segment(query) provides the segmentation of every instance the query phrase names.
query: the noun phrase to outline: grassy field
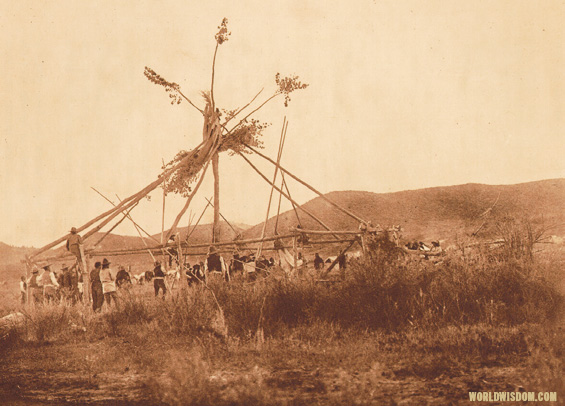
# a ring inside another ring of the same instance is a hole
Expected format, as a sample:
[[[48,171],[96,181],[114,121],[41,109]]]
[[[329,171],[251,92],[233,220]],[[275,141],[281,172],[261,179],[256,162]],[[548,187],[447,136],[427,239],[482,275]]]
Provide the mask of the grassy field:
[[[88,307],[56,304],[20,309],[15,296],[3,295],[0,312],[21,311],[26,317],[22,326],[3,331],[0,344],[0,398],[18,405],[71,404],[122,405],[262,405],[468,404],[468,391],[556,391],[559,405],[565,398],[565,340],[562,317],[565,252],[563,245],[547,245],[531,257],[523,249],[455,251],[437,263],[406,257],[380,247],[367,260],[350,263],[346,273],[335,272],[328,282],[319,282],[313,270],[305,270],[292,279],[277,271],[252,284],[237,278],[229,284],[217,282],[176,290],[163,299],[153,297],[152,286],[136,286],[120,293],[118,305],[94,314]]]

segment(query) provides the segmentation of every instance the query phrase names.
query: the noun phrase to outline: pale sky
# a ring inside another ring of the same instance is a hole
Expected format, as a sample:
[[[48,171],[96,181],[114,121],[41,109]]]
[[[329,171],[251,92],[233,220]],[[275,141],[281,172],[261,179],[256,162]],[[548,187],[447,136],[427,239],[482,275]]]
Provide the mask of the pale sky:
[[[162,159],[169,160],[181,149],[191,149],[201,141],[202,117],[186,103],[172,107],[164,90],[146,80],[142,72],[147,65],[169,80],[179,83],[184,93],[202,107],[199,91],[209,89],[215,32],[223,17],[229,18],[230,40],[220,47],[217,61],[215,93],[218,106],[232,109],[245,104],[263,86],[265,96],[274,91],[274,74],[297,74],[310,87],[293,95],[288,109],[279,98],[254,116],[273,125],[263,134],[267,154],[275,158],[283,116],[290,122],[282,164],[322,191],[364,190],[378,193],[464,183],[508,184],[565,176],[565,28],[565,4],[561,1],[402,1],[358,0],[351,2],[319,0],[222,2],[218,1],[2,1],[0,19],[0,241],[10,244],[42,246],[66,233],[73,226],[80,226],[110,206],[89,188],[93,186],[112,198],[129,196],[151,182],[159,173]],[[230,221],[254,224],[264,220],[269,188],[240,158],[224,155],[220,158],[222,212]],[[157,190],[131,214],[144,227],[157,234],[161,228],[161,195]],[[212,190],[211,170],[191,210],[198,216]],[[167,198],[166,221],[169,226],[183,203],[180,198]],[[291,194],[302,203],[316,196],[292,182]],[[115,232],[134,235],[134,228],[125,222]],[[271,178],[273,168],[261,163]],[[211,222],[211,210],[204,221]]]

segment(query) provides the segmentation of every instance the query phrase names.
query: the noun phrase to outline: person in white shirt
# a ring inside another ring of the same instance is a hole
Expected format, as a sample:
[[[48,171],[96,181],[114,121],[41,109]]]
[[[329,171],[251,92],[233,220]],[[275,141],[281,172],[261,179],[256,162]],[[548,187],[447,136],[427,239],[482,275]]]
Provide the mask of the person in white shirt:
[[[104,297],[104,301],[110,306],[112,301],[116,302],[116,289],[115,278],[112,274],[110,267],[110,262],[104,257],[102,264],[102,268],[100,272],[100,281],[102,284],[102,289]]]
[[[49,264],[43,267],[44,271],[40,277],[41,281],[41,285],[43,286],[43,291],[44,301],[49,302],[55,301],[57,298],[57,289],[59,288],[59,284],[53,271],[51,269]]]

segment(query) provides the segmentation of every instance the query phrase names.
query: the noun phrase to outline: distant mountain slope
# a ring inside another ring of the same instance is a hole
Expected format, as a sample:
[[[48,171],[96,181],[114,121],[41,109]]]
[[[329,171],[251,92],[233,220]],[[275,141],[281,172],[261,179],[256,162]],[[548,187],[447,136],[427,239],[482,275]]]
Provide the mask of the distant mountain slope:
[[[213,224],[202,224],[204,225],[199,225],[193,230],[193,226],[190,227],[190,238],[189,240],[190,244],[201,244],[210,243],[212,239],[212,232]],[[250,228],[250,226],[238,223],[230,223],[231,227],[226,222],[220,221],[220,233],[222,241],[230,241],[234,239],[237,233],[243,234],[245,230]],[[180,233],[180,237],[182,241],[186,240],[188,227],[179,227],[176,233]],[[160,240],[161,235],[156,233],[153,237],[158,240]],[[166,235],[168,230],[165,230]]]
[[[521,217],[528,216],[538,220],[542,218],[545,225],[559,225],[551,233],[565,235],[565,179],[555,179],[511,185],[493,185],[469,184],[380,194],[358,191],[340,191],[328,193],[328,198],[363,218],[381,226],[400,225],[404,228],[404,237],[424,239],[452,238],[457,234],[468,233],[476,229],[483,222],[479,216],[499,199],[491,214],[485,231],[498,219],[507,216]],[[304,204],[305,208],[313,213],[334,230],[355,230],[358,226],[357,222],[339,211],[321,198],[318,197]],[[145,246],[140,237],[109,234],[99,246],[98,250],[110,250],[140,248]],[[21,268],[20,261],[35,249],[24,247],[13,247],[0,242],[0,273],[7,264]],[[210,243],[212,235],[212,224],[197,226],[190,238],[191,244]],[[280,214],[278,232],[282,233],[299,223],[293,210]],[[244,238],[260,237],[263,222],[252,227],[233,223],[236,232],[241,232]],[[304,227],[310,229],[323,229],[320,225],[299,210],[300,217]],[[221,222],[222,241],[230,241],[237,235],[226,223]],[[104,233],[96,233],[87,243],[88,250]],[[268,220],[267,235],[273,235],[274,217]],[[64,246],[45,254],[51,256],[64,252]],[[187,231],[186,227],[179,229],[182,240],[186,239]],[[148,246],[154,246],[157,242],[145,237]],[[160,233],[153,237],[160,241]]]
[[[472,184],[444,187],[439,187],[382,194],[357,191],[343,191],[327,193],[327,198],[355,213],[362,218],[383,226],[400,225],[404,228],[404,236],[411,238],[433,239],[438,238],[452,238],[457,234],[474,230],[482,223],[480,215],[498,200],[489,218],[490,225],[504,216],[522,217],[527,216],[537,220],[543,218],[545,226],[565,223],[565,179],[555,179],[511,185],[494,185]],[[334,230],[352,230],[358,227],[358,222],[339,211],[318,196],[302,206],[313,213]],[[278,229],[279,234],[299,224],[293,210],[280,214]],[[304,227],[310,229],[323,229],[320,225],[302,212],[298,211]],[[244,236],[248,238],[260,236],[263,223],[245,231]],[[274,217],[267,222],[267,234],[272,235],[275,221]],[[565,232],[565,226],[559,226],[554,232]],[[486,226],[485,230],[493,229]]]

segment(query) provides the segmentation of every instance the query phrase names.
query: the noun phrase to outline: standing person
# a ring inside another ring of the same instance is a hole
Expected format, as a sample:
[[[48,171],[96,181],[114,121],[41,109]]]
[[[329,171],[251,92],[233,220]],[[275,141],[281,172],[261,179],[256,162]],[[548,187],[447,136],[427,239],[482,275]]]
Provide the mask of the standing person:
[[[59,283],[58,283],[54,274],[49,265],[43,267],[44,271],[41,276],[41,281],[43,288],[43,292],[44,300],[48,302],[56,301],[57,296],[57,290],[59,287]]]
[[[163,298],[165,297],[166,291],[167,290],[164,281],[165,275],[161,267],[161,265],[160,261],[155,261],[155,265],[154,272],[153,270],[154,275],[153,279],[154,283],[155,296],[157,297],[159,293],[160,288],[161,289],[163,293]]]
[[[100,279],[105,300],[110,307],[112,301],[116,302],[116,290],[115,279],[112,274],[110,267],[110,262],[104,257],[102,264],[102,268],[100,272]]]
[[[219,255],[218,255],[214,246],[210,246],[208,252],[207,261],[206,259],[208,275],[213,276],[211,275],[223,276],[223,272],[222,261]]]
[[[39,269],[35,266],[34,266],[31,277],[27,280],[27,284],[30,290],[31,296],[33,299],[34,303],[40,303],[43,299],[43,290],[40,284],[40,280],[38,280]]]
[[[26,303],[27,295],[27,285],[25,276],[22,276],[20,282],[21,303],[21,304],[25,304]]]
[[[233,252],[233,257],[231,263],[230,269],[230,273],[231,275],[235,275],[239,273],[243,273],[243,263],[241,259],[240,255],[238,251]]]
[[[104,301],[103,289],[102,284],[100,278],[101,266],[102,266],[101,262],[95,262],[95,268],[90,272],[91,289],[93,304],[93,310],[97,311],[101,309]]]
[[[70,231],[71,234],[67,240],[66,245],[67,250],[74,254],[77,259],[77,262],[80,263],[81,261],[80,245],[84,244],[83,243],[82,237],[77,233],[77,229],[73,226]]]
[[[324,260],[319,256],[319,252],[315,254],[314,263],[314,268],[317,270],[322,270],[324,267]]]
[[[168,262],[169,268],[173,268],[173,261],[175,265],[175,268],[178,267],[178,262],[179,264],[178,257],[178,252],[177,247],[173,246],[167,248],[168,256]],[[175,235],[171,235],[169,238],[170,244],[174,244],[176,243],[175,239]]]

